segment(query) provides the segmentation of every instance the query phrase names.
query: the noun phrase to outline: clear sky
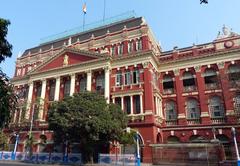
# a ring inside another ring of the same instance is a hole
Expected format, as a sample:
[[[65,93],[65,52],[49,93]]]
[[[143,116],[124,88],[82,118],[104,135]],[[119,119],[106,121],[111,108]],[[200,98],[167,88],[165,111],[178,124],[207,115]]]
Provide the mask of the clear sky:
[[[144,16],[154,33],[157,40],[159,40],[164,51],[172,49],[174,46],[183,47],[191,46],[194,43],[199,44],[212,41],[216,38],[217,34],[222,28],[223,24],[233,29],[234,32],[240,33],[240,14],[239,10],[240,6],[240,0],[208,0],[209,3],[200,5],[200,0],[106,0],[106,18],[123,13],[127,11],[134,10],[137,16]],[[0,0],[0,4],[1,8],[0,13],[1,18],[9,19],[12,22],[9,28],[8,39],[13,46],[13,57],[5,60],[0,66],[8,76],[12,77],[14,73],[15,63],[18,53],[35,46],[39,44],[41,38],[68,30],[82,25],[83,19],[82,6],[85,1],[87,5],[86,24],[101,20],[103,17],[103,8],[104,0]]]

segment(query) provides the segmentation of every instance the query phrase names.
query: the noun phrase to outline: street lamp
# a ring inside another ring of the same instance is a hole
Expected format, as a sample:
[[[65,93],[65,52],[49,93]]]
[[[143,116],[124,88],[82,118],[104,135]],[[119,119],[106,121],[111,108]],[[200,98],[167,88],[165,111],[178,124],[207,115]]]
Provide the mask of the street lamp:
[[[240,160],[238,147],[236,137],[236,130],[233,126],[231,129],[231,130],[233,134],[233,137],[235,148],[237,158],[237,162],[238,164],[236,165],[240,166]]]
[[[137,166],[140,166],[141,165],[140,158],[140,151],[139,138],[139,133],[137,130],[135,137],[136,137],[137,147],[137,155],[136,153],[137,161]],[[131,128],[129,127],[126,128],[127,133],[130,133],[131,132]]]
[[[11,159],[14,160],[16,159],[16,155],[17,147],[19,139],[19,134],[15,133],[14,136],[16,136],[15,145],[14,144],[14,149],[11,155]]]

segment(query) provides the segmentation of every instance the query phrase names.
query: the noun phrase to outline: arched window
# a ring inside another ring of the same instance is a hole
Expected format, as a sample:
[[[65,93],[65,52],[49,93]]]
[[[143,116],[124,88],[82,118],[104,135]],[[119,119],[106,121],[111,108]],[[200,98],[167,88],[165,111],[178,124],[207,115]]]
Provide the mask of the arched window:
[[[210,98],[209,102],[209,106],[211,114],[211,117],[214,118],[220,118],[224,117],[224,107],[220,97],[218,96],[214,96]]]
[[[218,78],[217,73],[214,69],[210,68],[208,68],[207,70],[206,68],[204,75],[204,79],[206,87],[206,89],[216,89],[218,86]]]
[[[228,69],[228,76],[230,83],[231,81],[232,86],[237,86],[235,84],[237,83],[235,82],[240,82],[240,65],[234,64],[235,65],[230,65]]]
[[[132,40],[128,42],[128,53],[131,53],[133,50],[133,40]]]
[[[166,121],[177,120],[177,117],[176,104],[174,101],[168,101],[166,104],[165,113],[166,111]]]
[[[141,39],[137,39],[136,46],[136,50],[139,51],[137,50],[142,50],[142,39],[140,38]]]
[[[189,71],[187,71],[183,73],[183,81],[184,91],[189,92],[187,91],[192,91],[196,89],[195,79],[193,74]]]
[[[202,143],[207,142],[209,141],[205,138],[199,135],[192,135],[191,137],[190,135],[189,142],[194,143]]]
[[[240,94],[237,94],[235,98],[234,99],[234,107],[235,113],[240,115]]]
[[[196,99],[190,98],[192,99],[188,99],[186,103],[187,119],[199,119],[200,117],[199,103],[198,102]]]
[[[120,43],[120,45],[118,45],[118,55],[122,55],[123,53],[123,45],[124,47],[123,43]]]
[[[164,75],[163,80],[163,89],[165,94],[173,93],[174,91],[174,84],[173,77],[170,75]]]
[[[180,141],[178,137],[176,136],[169,136],[167,139],[167,143],[180,143]]]

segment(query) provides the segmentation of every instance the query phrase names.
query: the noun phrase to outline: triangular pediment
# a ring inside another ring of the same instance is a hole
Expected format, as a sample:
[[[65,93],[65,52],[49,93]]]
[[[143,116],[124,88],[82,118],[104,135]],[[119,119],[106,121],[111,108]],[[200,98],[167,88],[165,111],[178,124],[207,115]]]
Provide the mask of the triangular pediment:
[[[42,72],[51,70],[58,69],[75,65],[80,64],[87,63],[93,61],[95,61],[99,59],[106,58],[106,55],[103,55],[95,53],[85,51],[76,49],[74,48],[66,48],[64,49],[55,55],[54,55],[49,59],[48,59],[45,61],[30,73]]]

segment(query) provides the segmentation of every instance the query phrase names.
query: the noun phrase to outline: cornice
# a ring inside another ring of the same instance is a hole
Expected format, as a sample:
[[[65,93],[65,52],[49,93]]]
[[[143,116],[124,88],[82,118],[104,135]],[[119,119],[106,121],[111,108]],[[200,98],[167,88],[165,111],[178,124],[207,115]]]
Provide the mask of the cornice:
[[[159,68],[160,72],[162,72],[172,70],[178,68],[185,68],[197,66],[202,65],[206,65],[214,63],[217,63],[225,61],[229,61],[229,59],[234,60],[240,59],[238,54],[236,53],[240,53],[240,48],[238,49],[230,50],[213,53],[207,54],[203,56],[194,56],[182,59],[169,61],[167,62],[162,63],[160,62]],[[231,54],[231,56],[227,55],[225,54]],[[191,63],[188,62],[192,61],[191,62]],[[234,54],[236,55],[233,55]]]

